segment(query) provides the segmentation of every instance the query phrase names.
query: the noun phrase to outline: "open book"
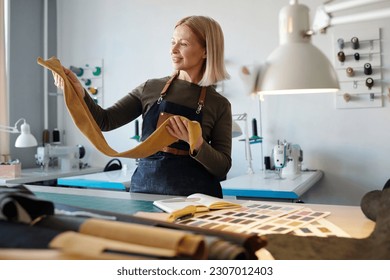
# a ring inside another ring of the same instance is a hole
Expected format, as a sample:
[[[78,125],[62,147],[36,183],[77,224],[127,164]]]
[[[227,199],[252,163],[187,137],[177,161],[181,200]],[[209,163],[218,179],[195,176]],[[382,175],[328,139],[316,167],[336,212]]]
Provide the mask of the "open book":
[[[240,204],[227,201],[212,196],[196,193],[186,197],[172,198],[154,201],[154,205],[158,207],[167,213],[171,213],[175,211],[180,210],[188,206],[195,206],[197,212],[204,212],[212,210],[217,210],[233,208],[238,208],[242,206]]]

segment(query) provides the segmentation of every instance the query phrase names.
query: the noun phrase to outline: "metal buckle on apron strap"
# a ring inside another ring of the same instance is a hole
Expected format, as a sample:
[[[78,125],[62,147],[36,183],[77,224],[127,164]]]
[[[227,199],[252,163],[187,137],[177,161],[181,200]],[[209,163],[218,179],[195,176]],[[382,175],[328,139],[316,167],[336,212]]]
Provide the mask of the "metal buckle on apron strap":
[[[200,114],[201,111],[204,106],[204,104],[206,93],[206,87],[202,87],[200,96],[198,102],[198,106],[196,112],[196,114]]]
[[[200,114],[201,110],[202,110],[203,106],[202,104],[198,103],[198,108],[197,106],[196,114]]]
[[[168,89],[173,80],[179,75],[179,71],[175,71],[175,72],[169,79],[166,83],[163,89],[160,94],[160,96],[157,101],[157,104],[160,104],[165,96]]]
[[[169,153],[175,155],[189,155],[189,151],[187,150],[182,150],[174,148],[168,147],[163,147],[165,148],[161,149],[162,152]]]
[[[163,97],[167,94],[160,94],[160,96],[157,101],[157,104],[161,104],[161,103],[163,99]]]

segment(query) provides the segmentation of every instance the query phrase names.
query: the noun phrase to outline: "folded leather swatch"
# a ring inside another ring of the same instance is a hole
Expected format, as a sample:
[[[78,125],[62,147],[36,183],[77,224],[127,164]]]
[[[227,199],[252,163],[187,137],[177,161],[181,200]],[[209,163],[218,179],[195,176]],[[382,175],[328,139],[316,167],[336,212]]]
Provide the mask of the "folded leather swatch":
[[[8,187],[4,186],[0,186],[0,220],[5,220],[15,222],[31,223],[34,220],[44,215],[54,215],[54,205],[52,202],[39,199],[32,194],[28,189],[23,186]]]
[[[151,155],[159,151],[163,148],[170,145],[178,140],[178,139],[170,135],[166,129],[166,126],[169,125],[169,118],[152,134],[144,141],[134,148],[123,152],[118,152],[111,148],[105,139],[83,99],[74,89],[71,83],[68,79],[59,60],[55,57],[45,60],[38,56],[37,63],[46,68],[60,75],[64,80],[64,90],[65,102],[75,124],[80,130],[99,151],[108,156],[114,157],[143,158]],[[191,154],[194,151],[196,142],[201,134],[201,128],[199,123],[195,121],[191,121],[184,117],[180,116],[183,120],[187,120],[189,124],[189,142]]]

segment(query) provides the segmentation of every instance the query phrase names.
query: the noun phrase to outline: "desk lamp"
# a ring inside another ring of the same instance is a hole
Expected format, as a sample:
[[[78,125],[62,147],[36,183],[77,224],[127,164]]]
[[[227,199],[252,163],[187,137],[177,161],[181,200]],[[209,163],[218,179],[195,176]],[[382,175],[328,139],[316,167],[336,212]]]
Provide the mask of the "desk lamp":
[[[24,118],[20,118],[15,124],[13,127],[9,126],[0,125],[0,131],[4,132],[13,133],[20,133],[15,142],[15,147],[21,148],[28,147],[33,147],[38,145],[36,138],[31,134],[29,125]],[[20,127],[20,132],[17,127],[20,122],[22,122],[23,120],[23,122]]]
[[[247,173],[250,174],[254,174],[252,163],[252,156],[248,131],[247,114],[248,113],[244,113],[240,114],[233,114],[232,116],[233,120],[232,127],[232,138],[234,138],[242,135],[243,133],[240,127],[237,122],[238,121],[244,121],[245,123],[245,148],[246,158],[248,162],[248,169]]]

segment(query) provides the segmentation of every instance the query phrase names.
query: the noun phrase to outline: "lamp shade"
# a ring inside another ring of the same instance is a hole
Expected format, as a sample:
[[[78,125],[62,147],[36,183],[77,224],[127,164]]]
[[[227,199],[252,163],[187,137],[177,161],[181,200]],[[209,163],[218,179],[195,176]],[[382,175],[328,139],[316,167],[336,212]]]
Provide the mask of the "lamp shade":
[[[271,53],[261,71],[258,86],[261,94],[287,94],[308,93],[331,92],[339,91],[339,83],[336,72],[328,59],[318,48],[311,44],[311,38],[305,34],[310,30],[309,15],[309,10],[306,6],[298,4],[297,1],[290,1],[290,5],[286,6],[280,11],[279,20],[280,46]]]
[[[242,135],[243,133],[240,127],[237,122],[233,120],[232,125],[232,138],[234,138]]]
[[[15,142],[15,147],[21,148],[26,147],[33,147],[38,145],[37,141],[30,131],[30,127],[25,121],[21,126],[21,133],[17,138]]]

